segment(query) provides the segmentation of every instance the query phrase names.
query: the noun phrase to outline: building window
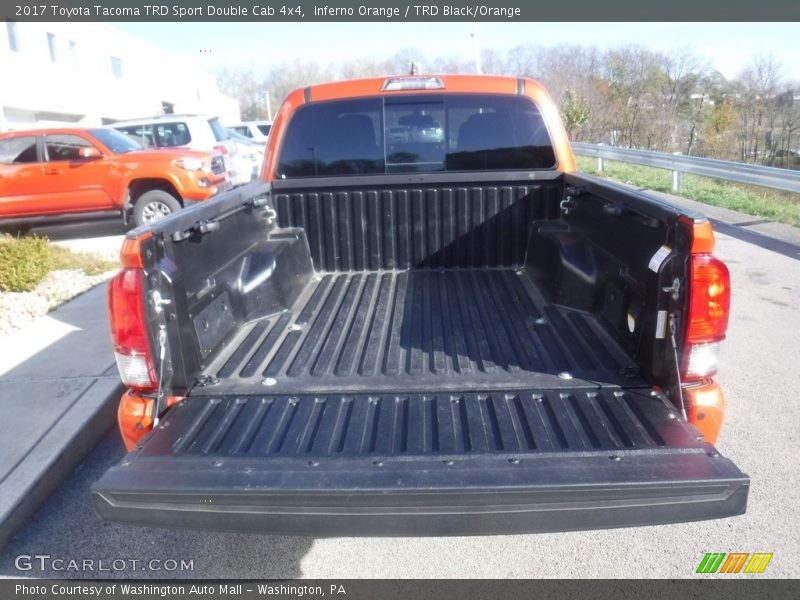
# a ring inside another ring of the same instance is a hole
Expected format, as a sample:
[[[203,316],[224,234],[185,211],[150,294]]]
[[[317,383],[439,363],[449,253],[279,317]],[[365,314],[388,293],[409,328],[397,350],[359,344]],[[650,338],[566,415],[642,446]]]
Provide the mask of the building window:
[[[79,60],[77,44],[75,41],[69,41],[69,46],[70,52],[74,66],[79,67]]]
[[[47,33],[47,39],[50,58],[53,63],[57,62],[56,41],[55,35],[51,33]]]
[[[113,56],[110,58],[111,64],[111,69],[113,77],[122,78],[123,76],[123,70],[122,59]]]
[[[6,24],[9,47],[11,51],[15,52],[19,52],[19,45],[17,27],[17,22],[7,21]]]

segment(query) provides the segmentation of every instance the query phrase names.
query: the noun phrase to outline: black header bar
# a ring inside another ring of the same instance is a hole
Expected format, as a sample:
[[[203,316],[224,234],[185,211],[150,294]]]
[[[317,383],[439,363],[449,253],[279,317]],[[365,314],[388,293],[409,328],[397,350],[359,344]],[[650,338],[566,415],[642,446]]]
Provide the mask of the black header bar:
[[[521,598],[576,598],[598,600],[676,599],[681,600],[730,600],[734,598],[758,598],[762,600],[781,600],[797,596],[799,580],[775,580],[728,576],[724,578],[711,575],[689,580],[433,580],[253,580],[140,580],[57,580],[9,579],[0,581],[0,595],[4,600],[23,599],[82,600],[96,598],[107,600],[195,600],[227,598],[231,600],[276,600],[309,599],[372,600],[376,598],[440,600],[459,598],[502,600],[517,600]],[[632,567],[632,575],[642,575]]]
[[[2,20],[51,22],[55,21],[156,22],[334,22],[338,21],[453,22],[487,22],[658,21],[694,21],[703,22],[740,21],[800,21],[800,3],[796,0],[589,0],[572,0],[568,2],[549,0],[428,0],[424,2],[417,0],[284,0],[161,0],[165,4],[128,0],[2,0]]]

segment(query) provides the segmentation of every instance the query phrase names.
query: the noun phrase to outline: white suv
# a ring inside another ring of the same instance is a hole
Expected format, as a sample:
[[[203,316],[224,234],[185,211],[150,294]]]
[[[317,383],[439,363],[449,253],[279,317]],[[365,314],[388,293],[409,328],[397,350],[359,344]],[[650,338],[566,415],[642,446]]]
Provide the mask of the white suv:
[[[259,120],[257,121],[246,121],[230,127],[238,133],[254,141],[266,144],[272,124],[272,122],[267,120]]]
[[[251,172],[237,173],[234,166],[237,147],[217,117],[191,114],[166,114],[148,118],[115,122],[111,126],[135,139],[146,148],[172,148],[177,147],[209,151],[217,150],[222,154],[233,185],[238,185],[249,182],[251,177]]]

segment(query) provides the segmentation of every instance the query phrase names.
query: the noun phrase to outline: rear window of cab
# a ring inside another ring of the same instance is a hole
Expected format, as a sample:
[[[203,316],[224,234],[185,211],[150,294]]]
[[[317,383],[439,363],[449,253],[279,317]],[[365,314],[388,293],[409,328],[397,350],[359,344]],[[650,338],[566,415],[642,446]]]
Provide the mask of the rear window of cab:
[[[388,96],[329,101],[306,105],[296,110],[288,126],[279,155],[277,176],[284,178],[424,172],[446,172],[549,169],[555,167],[555,155],[549,135],[539,110],[529,98],[522,96],[455,94],[427,94]]]

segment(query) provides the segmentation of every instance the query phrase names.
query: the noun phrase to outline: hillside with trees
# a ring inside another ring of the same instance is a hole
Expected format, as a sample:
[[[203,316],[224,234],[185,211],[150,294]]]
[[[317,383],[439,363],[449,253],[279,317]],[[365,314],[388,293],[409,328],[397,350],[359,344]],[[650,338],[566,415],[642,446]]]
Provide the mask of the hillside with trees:
[[[771,56],[755,55],[734,79],[727,79],[711,67],[709,61],[690,50],[660,52],[639,46],[621,46],[605,50],[590,46],[568,45],[553,47],[520,45],[507,52],[484,50],[481,56],[481,72],[531,77],[542,82],[554,96],[573,140],[749,162],[779,167],[800,168],[800,84],[787,79],[781,62]],[[404,50],[387,59],[362,58],[335,65],[301,60],[264,69],[227,69],[217,74],[221,89],[239,99],[243,119],[267,118],[267,92],[274,108],[290,90],[316,82],[334,79],[405,74],[413,62],[421,72],[476,73],[475,60],[456,57],[432,57],[414,49]]]

